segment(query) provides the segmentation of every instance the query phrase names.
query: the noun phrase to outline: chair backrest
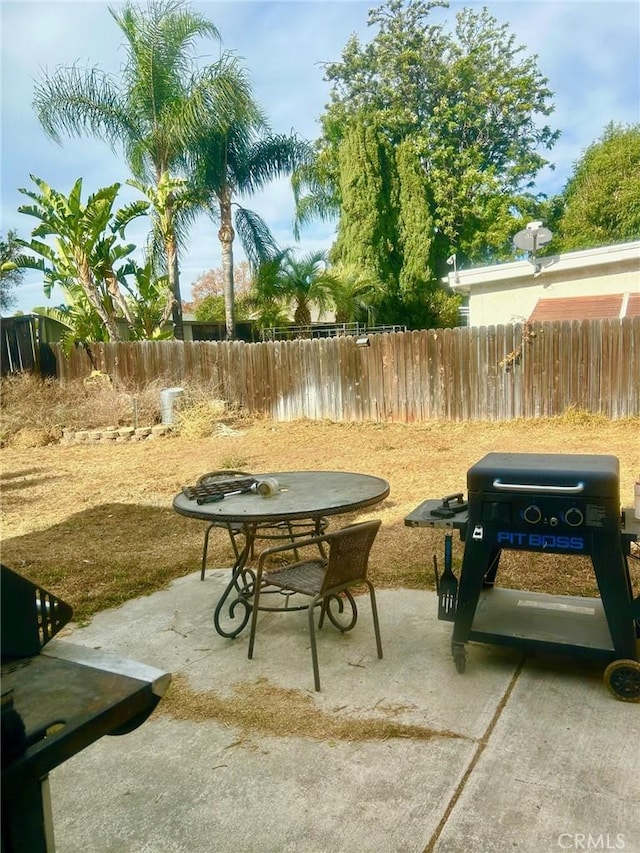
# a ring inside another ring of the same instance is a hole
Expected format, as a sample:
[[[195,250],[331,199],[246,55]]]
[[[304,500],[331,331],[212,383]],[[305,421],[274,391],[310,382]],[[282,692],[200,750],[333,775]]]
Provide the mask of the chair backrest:
[[[328,535],[327,539],[330,547],[326,573],[323,584],[322,591],[345,584],[366,579],[370,551],[381,524],[380,519],[351,525]]]

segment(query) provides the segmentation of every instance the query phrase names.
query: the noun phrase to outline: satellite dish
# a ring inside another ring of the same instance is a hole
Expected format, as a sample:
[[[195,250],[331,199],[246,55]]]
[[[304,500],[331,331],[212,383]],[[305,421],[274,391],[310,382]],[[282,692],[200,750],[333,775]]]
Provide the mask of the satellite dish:
[[[513,241],[515,246],[519,249],[535,254],[538,249],[548,244],[551,240],[553,236],[552,232],[547,228],[541,226],[541,223],[530,223],[527,227],[516,234]]]

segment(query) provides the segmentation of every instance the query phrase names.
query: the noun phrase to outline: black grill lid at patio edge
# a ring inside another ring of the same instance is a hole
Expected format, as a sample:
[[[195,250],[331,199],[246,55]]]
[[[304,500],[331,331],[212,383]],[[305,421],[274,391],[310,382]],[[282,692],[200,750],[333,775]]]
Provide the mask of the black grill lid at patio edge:
[[[490,452],[467,471],[467,484],[469,492],[493,492],[503,489],[510,491],[527,491],[533,495],[539,487],[555,487],[559,489],[576,489],[571,494],[583,497],[596,497],[614,500],[619,503],[619,459],[612,455],[512,453]]]

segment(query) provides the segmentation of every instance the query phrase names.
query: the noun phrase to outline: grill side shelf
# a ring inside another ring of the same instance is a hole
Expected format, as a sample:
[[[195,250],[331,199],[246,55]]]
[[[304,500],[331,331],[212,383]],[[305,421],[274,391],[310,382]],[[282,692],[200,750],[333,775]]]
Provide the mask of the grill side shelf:
[[[406,526],[411,527],[428,527],[456,529],[460,531],[461,539],[465,538],[468,519],[468,509],[453,513],[448,517],[442,517],[438,515],[433,515],[433,510],[437,511],[442,510],[443,504],[442,499],[427,499],[420,504],[405,517],[404,521]]]

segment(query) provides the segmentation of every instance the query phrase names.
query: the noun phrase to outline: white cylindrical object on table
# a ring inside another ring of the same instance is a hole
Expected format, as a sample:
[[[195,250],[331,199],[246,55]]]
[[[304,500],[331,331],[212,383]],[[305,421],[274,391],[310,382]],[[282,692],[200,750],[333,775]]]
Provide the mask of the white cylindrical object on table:
[[[262,478],[256,483],[255,490],[261,497],[270,497],[276,494],[280,488],[278,481],[274,478],[270,477]]]
[[[640,519],[640,480],[635,482],[634,491],[634,514],[636,519]]]

